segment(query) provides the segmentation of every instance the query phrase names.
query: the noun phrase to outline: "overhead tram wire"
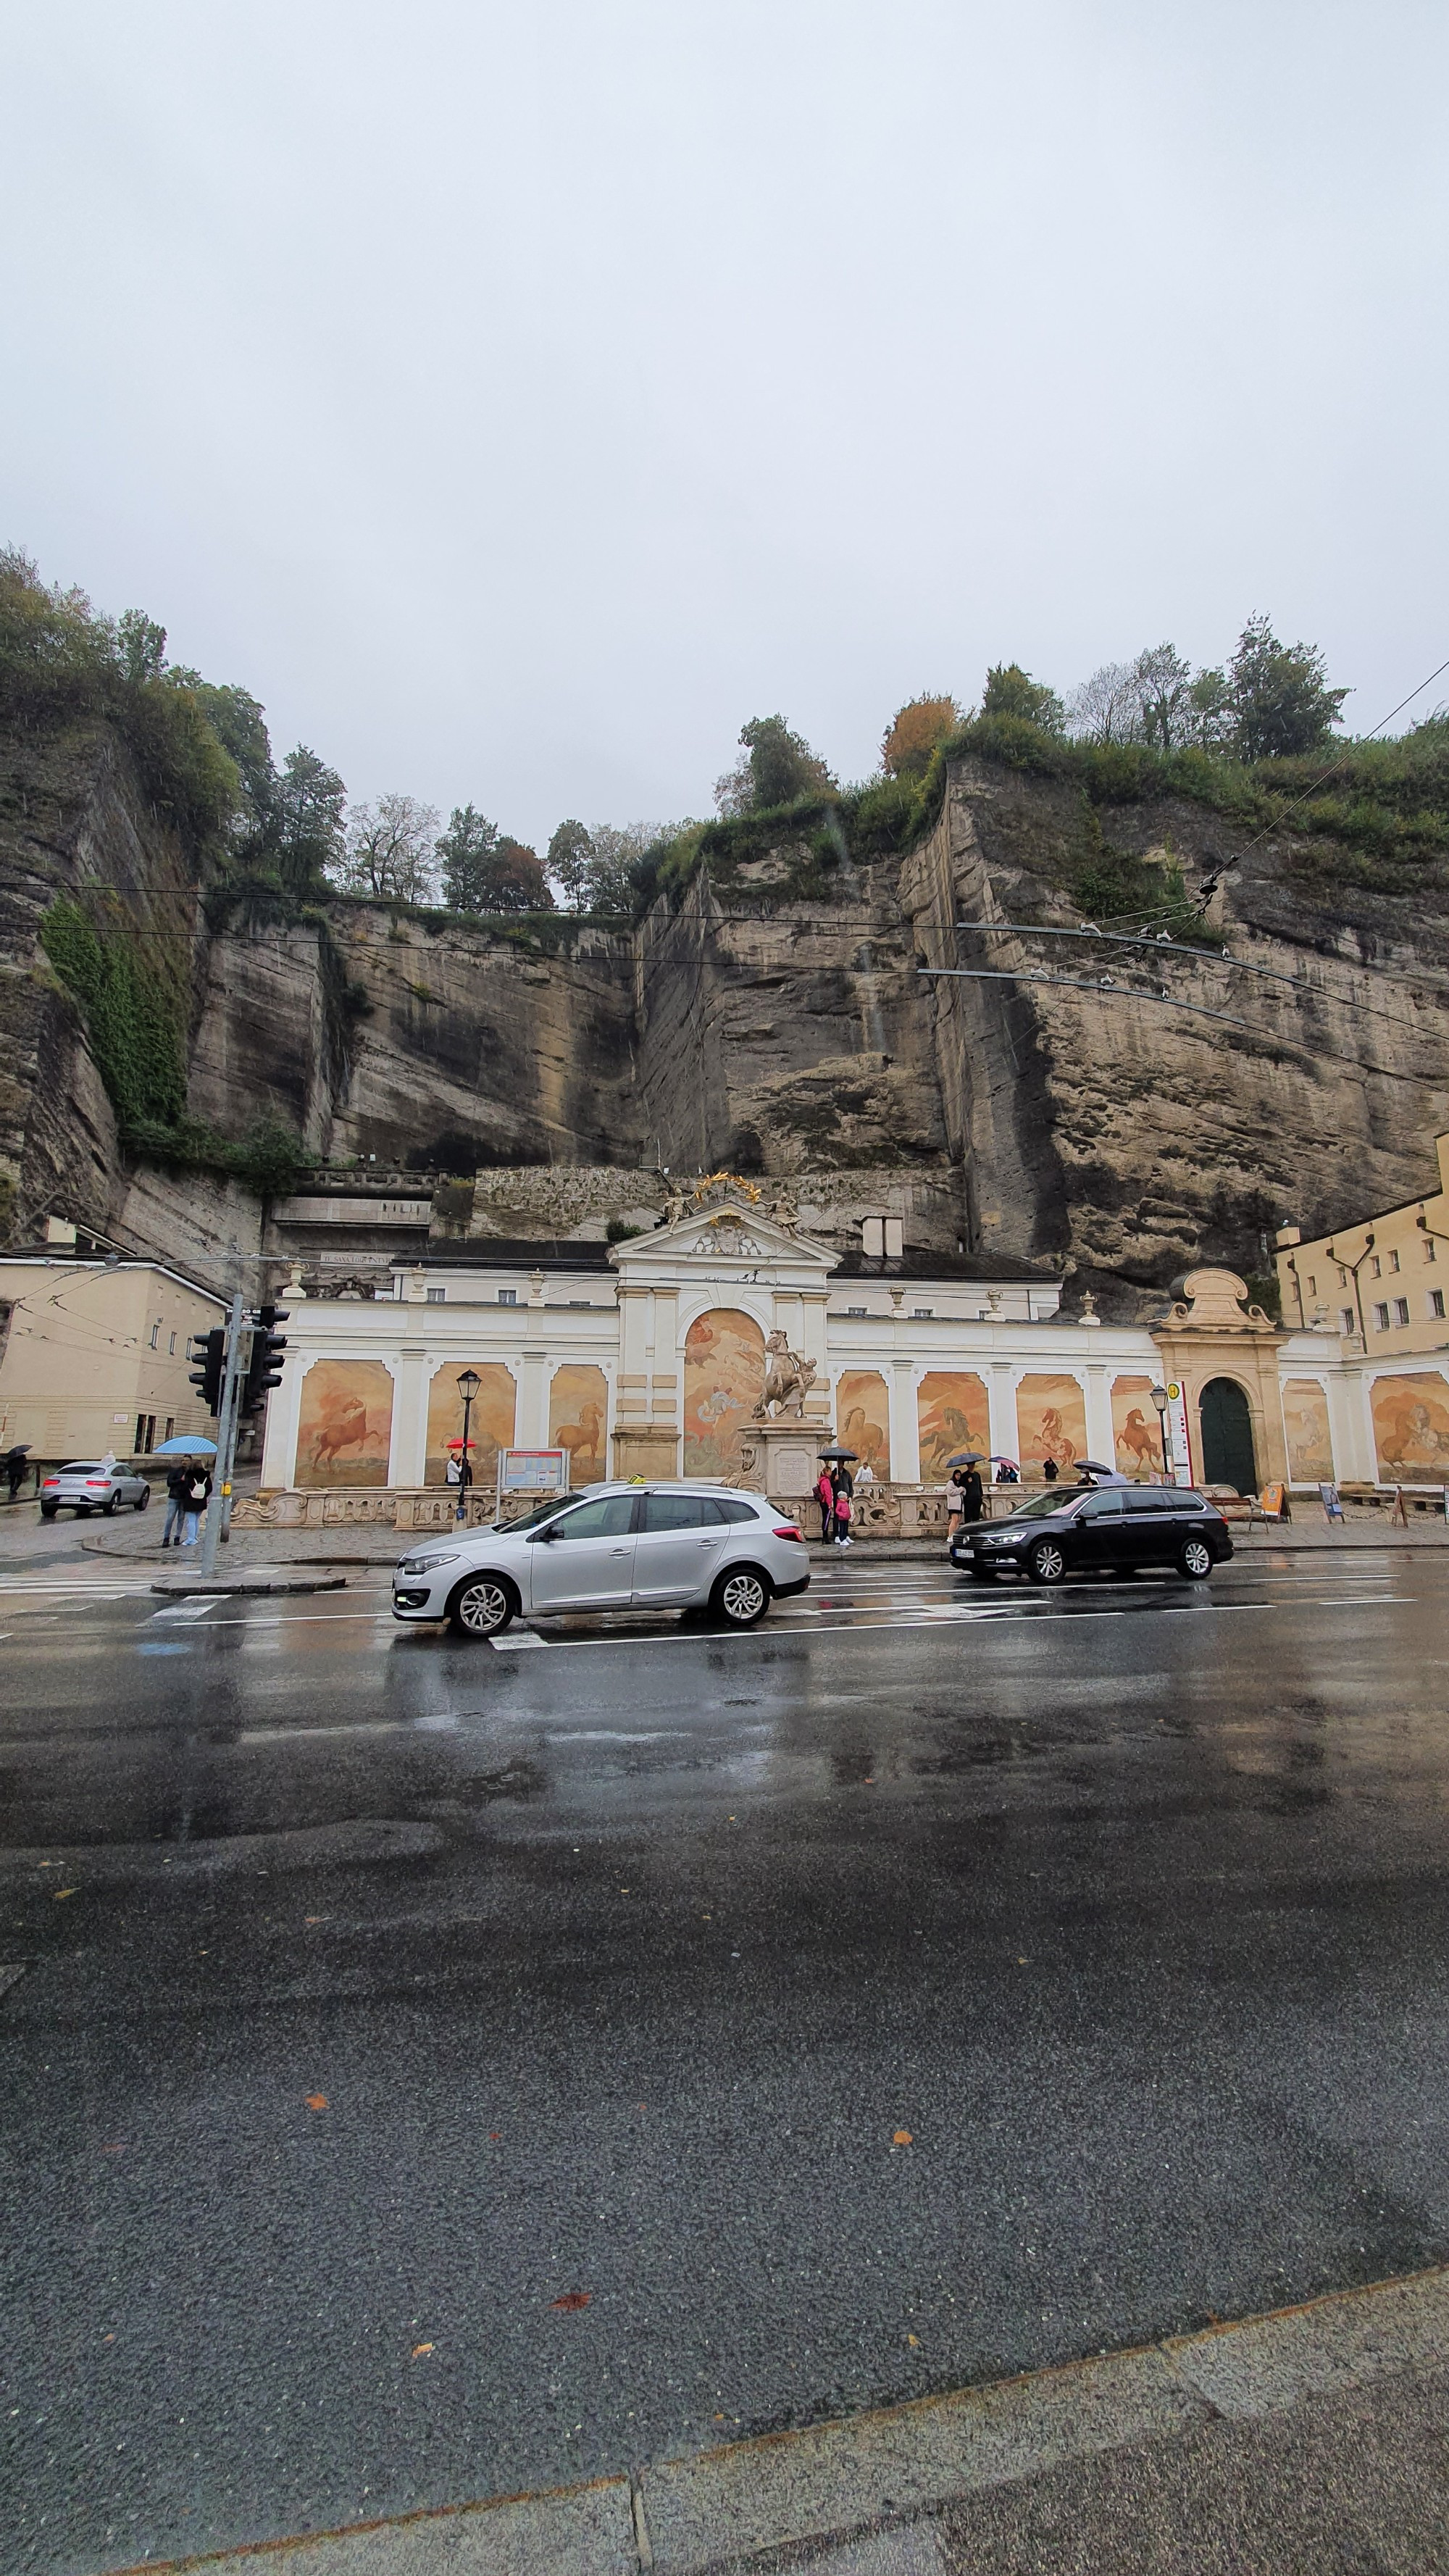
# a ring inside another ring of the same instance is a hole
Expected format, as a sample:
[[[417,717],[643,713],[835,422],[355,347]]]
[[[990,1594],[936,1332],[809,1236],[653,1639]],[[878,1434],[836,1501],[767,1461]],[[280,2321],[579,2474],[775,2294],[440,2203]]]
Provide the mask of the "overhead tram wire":
[[[1203,948],[1187,943],[1097,928],[1080,930],[1052,925],[956,921],[955,930],[1043,938],[1058,938],[1098,945],[1113,944],[1144,949],[1156,957],[1165,954],[1189,957],[1204,965],[1252,974],[1279,982],[1334,1007],[1381,1019],[1388,1025],[1419,1037],[1435,1035],[1368,1004],[1327,992],[1308,979],[1298,978],[1234,956],[1227,949]],[[1347,961],[1334,960],[1352,973]],[[1366,974],[1377,970],[1359,969]]]
[[[1333,1060],[1384,1080],[1418,1081],[1423,1077],[1355,1058],[1331,1047],[1308,1047],[1300,1041],[1212,1009],[1111,979],[1059,977],[1040,970],[997,970],[924,967],[916,972],[924,980],[969,980],[1040,984],[1095,993],[1099,999],[1114,997],[1156,1007],[1179,1009],[1239,1029],[1259,1042],[1264,1048],[1300,1056],[1313,1063]]]

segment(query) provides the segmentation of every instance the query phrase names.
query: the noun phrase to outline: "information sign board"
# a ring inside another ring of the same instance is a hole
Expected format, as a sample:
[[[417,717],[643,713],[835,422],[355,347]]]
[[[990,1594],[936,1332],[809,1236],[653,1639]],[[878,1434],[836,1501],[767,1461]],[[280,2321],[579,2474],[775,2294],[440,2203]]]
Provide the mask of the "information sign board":
[[[499,1452],[499,1493],[527,1491],[550,1493],[567,1491],[569,1483],[569,1454],[563,1448],[529,1449],[508,1448]]]

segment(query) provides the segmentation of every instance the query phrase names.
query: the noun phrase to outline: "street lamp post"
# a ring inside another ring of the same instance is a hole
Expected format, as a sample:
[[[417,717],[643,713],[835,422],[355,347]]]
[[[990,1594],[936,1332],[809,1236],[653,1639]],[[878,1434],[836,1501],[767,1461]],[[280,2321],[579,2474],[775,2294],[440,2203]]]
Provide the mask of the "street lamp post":
[[[463,1400],[463,1441],[456,1520],[461,1523],[466,1520],[468,1491],[471,1481],[470,1450],[470,1425],[471,1407],[480,1390],[481,1380],[477,1372],[470,1368],[459,1374],[456,1383]]]
[[[1169,1402],[1168,1390],[1164,1385],[1154,1384],[1150,1390],[1150,1396],[1158,1415],[1164,1482],[1170,1481],[1166,1437],[1166,1414]]]

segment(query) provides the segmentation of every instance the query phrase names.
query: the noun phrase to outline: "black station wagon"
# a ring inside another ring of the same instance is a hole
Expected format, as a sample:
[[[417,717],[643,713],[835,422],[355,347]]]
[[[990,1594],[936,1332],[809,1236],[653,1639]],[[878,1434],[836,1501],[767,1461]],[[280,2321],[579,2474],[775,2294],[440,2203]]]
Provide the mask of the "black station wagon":
[[[954,1536],[949,1551],[954,1566],[985,1582],[1006,1571],[1023,1574],[1037,1584],[1055,1584],[1075,1570],[1129,1573],[1143,1566],[1172,1566],[1183,1577],[1199,1581],[1234,1553],[1231,1537],[1222,1513],[1198,1491],[1164,1486],[1105,1485],[1040,1494],[1023,1503],[1003,1523],[967,1525]]]

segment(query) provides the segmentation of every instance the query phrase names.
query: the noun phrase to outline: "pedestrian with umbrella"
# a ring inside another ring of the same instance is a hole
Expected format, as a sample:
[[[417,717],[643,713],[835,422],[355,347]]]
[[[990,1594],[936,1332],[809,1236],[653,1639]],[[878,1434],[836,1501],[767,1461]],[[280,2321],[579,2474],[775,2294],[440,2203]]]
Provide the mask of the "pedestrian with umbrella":
[[[26,1473],[29,1454],[29,1444],[16,1444],[9,1449],[4,1458],[4,1465],[8,1487],[8,1498],[11,1503],[16,1502]]]
[[[216,1455],[215,1444],[202,1437],[181,1435],[159,1445],[153,1455],[170,1457],[174,1462],[166,1477],[167,1509],[161,1542],[162,1550],[195,1543],[200,1512],[211,1490],[211,1480],[203,1461]]]
[[[948,1463],[953,1470],[951,1483],[946,1490],[948,1509],[948,1543],[958,1523],[979,1523],[984,1515],[984,1487],[979,1471],[982,1453],[962,1452],[955,1454]]]

